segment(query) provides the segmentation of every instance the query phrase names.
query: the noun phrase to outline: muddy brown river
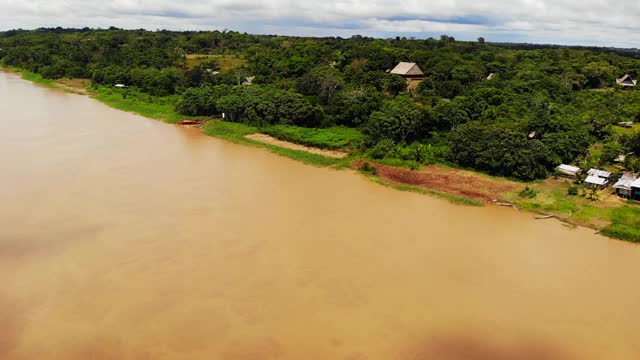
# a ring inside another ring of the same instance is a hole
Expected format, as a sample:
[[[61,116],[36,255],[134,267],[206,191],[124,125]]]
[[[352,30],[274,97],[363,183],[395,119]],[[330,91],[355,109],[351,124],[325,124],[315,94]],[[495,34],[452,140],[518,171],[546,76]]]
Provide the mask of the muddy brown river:
[[[393,190],[375,184],[353,172],[311,167],[260,149],[241,146],[201,135],[197,129],[185,129],[115,110],[87,97],[56,92],[38,87],[9,74],[0,73],[0,359],[243,359],[370,360],[493,359],[640,359],[640,246],[608,239],[583,228],[570,228],[554,220],[537,221],[530,215],[496,207],[477,208],[454,205],[436,198]]]

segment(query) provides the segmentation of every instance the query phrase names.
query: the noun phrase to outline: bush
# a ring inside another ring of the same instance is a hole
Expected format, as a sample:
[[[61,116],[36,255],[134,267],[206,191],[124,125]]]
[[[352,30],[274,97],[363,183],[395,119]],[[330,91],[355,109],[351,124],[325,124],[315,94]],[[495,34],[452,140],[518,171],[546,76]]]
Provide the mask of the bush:
[[[578,195],[579,191],[579,186],[575,185],[571,185],[568,189],[568,195],[574,196]]]
[[[368,152],[368,156],[374,159],[383,159],[387,157],[394,157],[396,147],[393,141],[388,139],[386,139],[379,142],[372,148]]]
[[[518,194],[520,197],[527,198],[531,199],[536,197],[538,192],[536,190],[532,189],[527,186],[527,187]]]
[[[377,175],[378,173],[377,168],[369,163],[369,162],[364,161],[366,162],[363,162],[359,169],[361,171],[368,174]]]

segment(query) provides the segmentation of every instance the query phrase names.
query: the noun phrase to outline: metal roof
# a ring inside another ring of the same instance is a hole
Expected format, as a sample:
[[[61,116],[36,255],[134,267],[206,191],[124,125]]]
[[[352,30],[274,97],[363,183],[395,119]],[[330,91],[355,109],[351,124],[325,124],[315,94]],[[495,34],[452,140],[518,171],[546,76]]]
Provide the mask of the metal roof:
[[[640,189],[640,178],[636,180],[631,184],[632,189],[633,188],[636,188]]]
[[[611,176],[611,172],[608,172],[603,170],[593,169],[593,168],[588,171],[588,175],[593,176],[601,177],[604,178],[608,178]]]
[[[629,173],[624,173],[617,183],[615,183],[613,187],[619,189],[630,190],[631,187],[634,182],[638,180],[633,174]]]
[[[587,183],[599,185],[603,185],[607,183],[607,179],[595,176],[588,176],[585,181],[585,183]]]
[[[580,171],[581,169],[578,167],[570,165],[562,164],[557,167],[559,170],[563,170],[576,173]]]

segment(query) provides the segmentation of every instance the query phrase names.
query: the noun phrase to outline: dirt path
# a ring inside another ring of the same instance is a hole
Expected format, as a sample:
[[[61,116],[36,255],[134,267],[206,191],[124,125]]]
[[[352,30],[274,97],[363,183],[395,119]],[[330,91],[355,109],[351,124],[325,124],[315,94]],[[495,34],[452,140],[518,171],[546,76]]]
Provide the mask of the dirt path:
[[[264,134],[259,133],[255,133],[244,136],[248,139],[285,148],[294,150],[303,151],[327,157],[339,159],[344,158],[349,154],[341,151],[332,150],[328,150],[305,146],[285,141],[279,140],[271,136]]]

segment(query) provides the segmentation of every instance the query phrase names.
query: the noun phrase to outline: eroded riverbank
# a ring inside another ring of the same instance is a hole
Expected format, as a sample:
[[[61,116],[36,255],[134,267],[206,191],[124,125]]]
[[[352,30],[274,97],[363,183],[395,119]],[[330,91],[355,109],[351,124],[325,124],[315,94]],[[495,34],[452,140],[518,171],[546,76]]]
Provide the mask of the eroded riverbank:
[[[534,221],[532,216],[497,207],[460,207],[438,199],[381,187],[351,172],[312,167],[250,147],[244,147],[202,135],[197,129],[182,129],[107,107],[87,97],[48,91],[16,78],[0,73],[0,282],[0,358],[5,359],[328,359],[635,359],[639,357],[640,289],[633,276],[640,271],[640,247],[594,235],[590,229],[569,228],[556,221]]]

